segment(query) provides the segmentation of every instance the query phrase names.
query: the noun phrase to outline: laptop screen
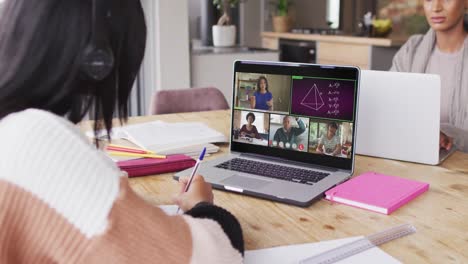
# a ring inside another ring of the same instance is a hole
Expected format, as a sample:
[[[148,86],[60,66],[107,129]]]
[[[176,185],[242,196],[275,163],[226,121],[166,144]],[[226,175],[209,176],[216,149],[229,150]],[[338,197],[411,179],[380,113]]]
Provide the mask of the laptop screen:
[[[355,123],[356,117],[359,70],[354,67],[323,66],[319,65],[267,62],[237,61],[234,66],[234,90],[232,116],[231,150],[237,152],[258,154],[341,169],[352,169],[354,154]]]

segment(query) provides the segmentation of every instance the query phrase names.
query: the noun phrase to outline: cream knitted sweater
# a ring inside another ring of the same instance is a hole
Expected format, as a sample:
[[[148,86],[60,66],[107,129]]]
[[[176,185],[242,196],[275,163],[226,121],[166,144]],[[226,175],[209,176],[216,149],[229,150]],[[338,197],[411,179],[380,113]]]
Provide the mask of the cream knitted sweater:
[[[243,250],[242,234],[238,223],[233,216],[221,208],[206,204],[200,204],[183,216],[168,216],[160,209],[146,203],[132,191],[126,178],[111,161],[95,149],[73,124],[63,118],[42,110],[27,110],[4,117],[0,122],[0,263],[241,263]]]

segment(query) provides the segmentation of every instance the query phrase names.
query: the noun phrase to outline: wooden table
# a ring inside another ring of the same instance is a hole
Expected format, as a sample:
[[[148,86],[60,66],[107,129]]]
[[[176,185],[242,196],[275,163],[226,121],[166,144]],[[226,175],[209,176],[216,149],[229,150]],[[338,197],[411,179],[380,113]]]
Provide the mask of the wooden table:
[[[431,166],[369,157],[357,156],[355,176],[367,171],[373,171],[422,181],[430,183],[429,191],[388,216],[322,200],[305,209],[237,194],[215,190],[215,203],[231,211],[239,220],[242,226],[247,249],[258,249],[275,246],[321,241],[370,234],[387,228],[406,223],[412,223],[418,229],[415,234],[391,242],[382,246],[383,250],[404,263],[468,263],[468,154],[457,152],[439,166]],[[147,201],[155,205],[171,203],[171,198],[178,190],[177,184],[172,178],[172,173],[131,179],[131,187]],[[169,122],[200,121],[229,136],[230,123],[230,111],[213,111],[211,112],[177,114],[131,118],[129,123],[136,123],[154,120],[160,120]],[[216,158],[228,152],[228,144],[223,144],[219,153],[208,158]]]

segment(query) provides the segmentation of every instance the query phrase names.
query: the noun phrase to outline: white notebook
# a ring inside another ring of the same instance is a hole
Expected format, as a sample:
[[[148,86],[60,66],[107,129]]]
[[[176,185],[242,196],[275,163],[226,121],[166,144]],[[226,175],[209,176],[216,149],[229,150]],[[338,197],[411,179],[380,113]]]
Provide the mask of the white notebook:
[[[203,123],[199,122],[166,123],[161,121],[155,121],[145,123],[113,128],[111,135],[111,139],[125,139],[142,148],[154,151],[158,153],[184,154],[193,152],[193,146],[206,145],[210,143],[227,142],[227,138],[221,133],[207,126]],[[219,150],[217,147],[208,145],[208,153],[213,153]],[[99,131],[98,138],[105,138],[105,131]],[[94,137],[93,131],[89,131],[86,136]],[[204,148],[200,147],[197,151],[198,153]]]
[[[245,257],[244,264],[297,264],[299,261],[345,244],[363,238],[358,236],[359,237],[353,237],[335,240],[331,240],[320,242],[294,245],[247,251],[245,253]],[[377,247],[375,247],[352,256],[346,259],[344,259],[335,263],[348,264],[376,263],[381,264],[395,264],[400,262]]]

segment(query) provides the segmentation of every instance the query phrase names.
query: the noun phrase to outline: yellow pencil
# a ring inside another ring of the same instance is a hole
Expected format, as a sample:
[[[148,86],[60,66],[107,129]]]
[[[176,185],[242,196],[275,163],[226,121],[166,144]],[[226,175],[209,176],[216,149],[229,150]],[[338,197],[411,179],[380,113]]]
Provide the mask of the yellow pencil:
[[[156,154],[155,152],[148,150],[139,148],[131,147],[120,145],[113,144],[109,144],[108,147],[115,148],[130,149],[128,150],[143,151],[147,153],[145,154]]]
[[[163,155],[145,154],[132,153],[124,152],[110,151],[106,153],[110,154],[108,155],[119,156],[135,157],[148,158],[164,159],[167,157]]]

